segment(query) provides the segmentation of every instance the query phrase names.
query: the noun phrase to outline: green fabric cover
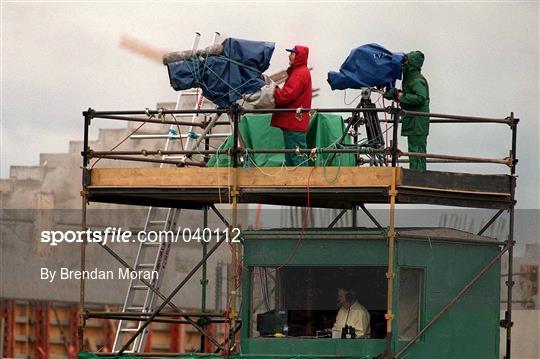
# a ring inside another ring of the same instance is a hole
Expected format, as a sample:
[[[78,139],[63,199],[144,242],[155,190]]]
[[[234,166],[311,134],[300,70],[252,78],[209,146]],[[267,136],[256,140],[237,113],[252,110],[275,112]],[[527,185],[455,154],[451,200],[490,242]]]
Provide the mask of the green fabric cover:
[[[333,114],[327,114],[319,113],[311,118],[309,129],[306,136],[308,148],[326,148],[336,143],[342,135],[345,129],[345,125],[341,116]],[[337,154],[330,165],[333,166],[356,166],[354,154]],[[318,154],[314,163],[318,166],[327,166],[327,163],[334,154]],[[343,144],[350,144],[351,140],[350,136],[346,136]],[[310,161],[310,165],[313,165],[313,161]]]
[[[284,149],[285,147],[282,130],[270,126],[271,115],[244,115],[239,123],[239,130],[246,147],[250,149]],[[333,114],[316,114],[310,121],[310,126],[306,136],[308,148],[325,148],[334,144],[343,133],[345,127],[341,116]],[[284,154],[254,154],[253,159],[258,166],[263,167],[281,167],[285,161]],[[338,154],[332,162],[331,166],[355,166],[355,159],[353,154]],[[210,157],[207,167],[225,167],[229,166],[229,156],[224,154],[219,155],[214,155]],[[316,161],[309,161],[309,165],[324,166],[326,161],[332,154],[317,154]],[[227,149],[232,147],[232,136],[229,136],[219,149]],[[350,137],[346,136],[344,143],[350,144]]]
[[[278,128],[270,126],[271,115],[246,115],[242,117],[239,123],[239,130],[246,147],[250,149],[284,149],[284,141],[282,131]],[[276,167],[281,166],[285,159],[284,154],[255,154],[253,159],[258,166],[265,167]],[[230,158],[227,154],[223,154],[211,156],[206,167],[228,167]],[[232,136],[229,136],[219,149],[228,149],[232,147],[233,141]]]

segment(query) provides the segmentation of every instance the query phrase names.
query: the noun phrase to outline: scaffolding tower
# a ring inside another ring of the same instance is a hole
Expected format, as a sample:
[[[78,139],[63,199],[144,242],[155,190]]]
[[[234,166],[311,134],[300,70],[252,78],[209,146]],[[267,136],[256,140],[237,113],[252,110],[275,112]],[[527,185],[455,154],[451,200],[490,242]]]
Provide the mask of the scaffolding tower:
[[[510,359],[511,347],[513,266],[515,188],[516,184],[516,149],[518,120],[512,113],[504,118],[489,118],[406,111],[398,107],[289,109],[252,110],[236,105],[228,109],[119,111],[97,111],[90,108],[84,112],[83,182],[82,201],[82,229],[86,230],[86,208],[89,203],[96,202],[176,208],[210,209],[231,229],[238,228],[238,204],[253,203],[306,207],[306,192],[311,207],[336,208],[342,210],[330,225],[330,229],[348,211],[362,210],[378,229],[384,229],[387,241],[387,272],[386,348],[381,358],[403,358],[409,348],[471,288],[504,254],[508,253],[507,281],[508,293],[505,315],[500,324],[506,331],[505,357]],[[477,235],[484,233],[504,211],[509,211],[509,236],[501,244],[501,250],[482,267],[421,329],[407,344],[397,350],[392,345],[395,323],[396,223],[396,208],[397,204],[429,204],[492,209],[497,211]],[[387,112],[392,118],[380,121],[392,124],[392,142],[387,148],[349,147],[309,149],[256,149],[242,148],[238,123],[244,114],[261,114],[310,111],[320,113],[378,114]],[[94,151],[89,146],[88,135],[91,122],[96,119],[102,119],[176,125],[193,125],[205,130],[210,124],[204,120],[195,124],[156,118],[169,114],[228,115],[232,125],[232,145],[231,149],[163,151],[159,149],[131,151]],[[400,150],[398,145],[398,126],[403,115],[428,116],[431,123],[500,124],[509,126],[511,133],[511,147],[507,158],[487,158],[406,152]],[[232,355],[237,351],[238,331],[242,323],[237,307],[239,292],[234,284],[230,288],[230,305],[226,313],[207,319],[229,323],[228,335],[221,343],[198,325],[195,318],[205,313],[184,313],[171,301],[223,242],[223,240],[212,245],[184,279],[167,295],[143,281],[164,302],[151,313],[139,316],[122,313],[96,313],[84,311],[85,295],[85,280],[81,279],[81,304],[79,342],[84,345],[84,319],[97,317],[141,321],[138,329],[115,355],[122,355],[151,322],[190,323],[216,346],[215,352],[225,356]],[[292,170],[293,176],[283,176],[284,168],[265,168],[263,172],[243,168],[246,158],[261,153],[295,153],[307,156],[318,154],[355,154],[357,160],[377,154],[387,159],[389,166],[377,167],[339,167],[340,175],[330,184],[325,178],[327,169],[323,167],[299,167]],[[204,155],[206,161],[210,155],[230,155],[230,166],[226,168],[191,167],[167,168],[89,168],[90,159],[103,159],[160,163],[180,165],[179,161],[154,157],[163,155],[172,156]],[[505,165],[509,170],[507,174],[492,175],[435,171],[421,171],[409,170],[399,167],[403,157],[423,157],[432,163],[483,163]],[[233,244],[232,261],[232,282],[239,285],[242,272],[242,235],[241,242]],[[386,226],[381,225],[364,205],[372,203],[388,204],[389,221]],[[230,224],[214,205],[225,201],[231,208]],[[108,247],[102,246],[126,268],[135,270]],[[81,246],[81,270],[85,269],[85,255],[86,241]],[[168,305],[173,311],[163,312]]]

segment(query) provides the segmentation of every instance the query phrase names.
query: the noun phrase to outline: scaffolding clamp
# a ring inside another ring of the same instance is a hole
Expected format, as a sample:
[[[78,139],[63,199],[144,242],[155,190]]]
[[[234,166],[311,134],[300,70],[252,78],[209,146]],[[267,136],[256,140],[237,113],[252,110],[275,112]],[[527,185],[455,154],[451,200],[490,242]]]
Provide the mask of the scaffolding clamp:
[[[514,113],[512,112],[509,116],[504,119],[508,121],[507,122],[511,129],[513,129],[516,127],[520,120],[519,119],[514,117]]]
[[[237,319],[238,313],[236,311],[232,310],[231,311],[227,313],[227,318],[232,321]]]
[[[505,318],[501,320],[500,321],[500,327],[502,327],[506,329],[508,329],[512,327],[514,323],[510,320],[508,318],[508,311],[506,311],[505,314]]]
[[[510,150],[509,153],[508,157],[504,158],[505,162],[506,161],[508,162],[506,163],[508,167],[511,167],[517,164],[520,161],[516,158],[514,158],[512,150]]]
[[[164,122],[165,121],[165,117],[163,113],[164,108],[163,107],[159,107],[157,111],[158,111],[158,119],[162,122]]]
[[[317,148],[312,148],[310,151],[309,159],[313,161],[315,161],[317,156]]]
[[[87,108],[89,109],[85,111],[83,111],[83,115],[88,122],[88,126],[89,125],[91,124],[91,120],[94,118],[95,114],[95,110],[91,108]]]
[[[400,107],[388,106],[387,105],[385,112],[392,115],[395,114],[403,115],[404,109],[403,111]]]
[[[81,191],[81,196],[82,196],[84,191],[87,196],[88,192],[86,190],[86,188],[90,185],[91,181],[91,169],[86,168],[82,168],[82,181],[83,191]]]

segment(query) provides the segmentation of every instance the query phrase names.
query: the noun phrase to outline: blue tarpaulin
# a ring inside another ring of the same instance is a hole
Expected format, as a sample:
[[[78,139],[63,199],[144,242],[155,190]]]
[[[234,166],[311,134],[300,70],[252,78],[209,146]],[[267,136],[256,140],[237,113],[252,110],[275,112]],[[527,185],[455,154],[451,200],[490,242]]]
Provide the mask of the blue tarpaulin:
[[[382,86],[380,85],[394,87],[396,80],[401,79],[402,75],[402,62],[405,54],[401,52],[394,53],[377,44],[368,44],[353,49],[343,64],[338,72],[329,71],[327,80],[333,90],[338,89],[359,89],[363,87]]]
[[[269,67],[275,44],[271,42],[252,41],[232,38],[228,38],[223,41],[223,53],[219,55],[211,55],[202,60],[196,57],[167,64],[171,86],[178,91],[198,87],[202,89],[204,96],[222,108],[231,106],[245,94],[254,93],[266,84],[262,74]]]

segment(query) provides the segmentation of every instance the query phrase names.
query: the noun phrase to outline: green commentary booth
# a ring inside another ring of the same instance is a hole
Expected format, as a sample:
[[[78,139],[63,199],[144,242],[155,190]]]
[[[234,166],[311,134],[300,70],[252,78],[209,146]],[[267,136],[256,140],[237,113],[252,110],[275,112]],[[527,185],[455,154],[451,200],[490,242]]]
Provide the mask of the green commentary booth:
[[[247,357],[272,358],[320,357],[373,358],[384,352],[387,343],[385,314],[387,309],[387,233],[383,230],[355,228],[338,230],[292,229],[245,231],[242,307],[241,354]],[[493,239],[447,228],[403,228],[397,230],[396,255],[393,302],[394,314],[391,343],[394,354],[398,352],[413,339],[426,324],[459,293],[501,250],[500,244]],[[427,330],[409,347],[403,357],[414,358],[497,358],[499,354],[500,266],[498,260]],[[369,311],[371,328],[368,339],[331,339],[323,331],[332,326],[337,312],[336,293],[339,287],[351,288],[360,303]]]

